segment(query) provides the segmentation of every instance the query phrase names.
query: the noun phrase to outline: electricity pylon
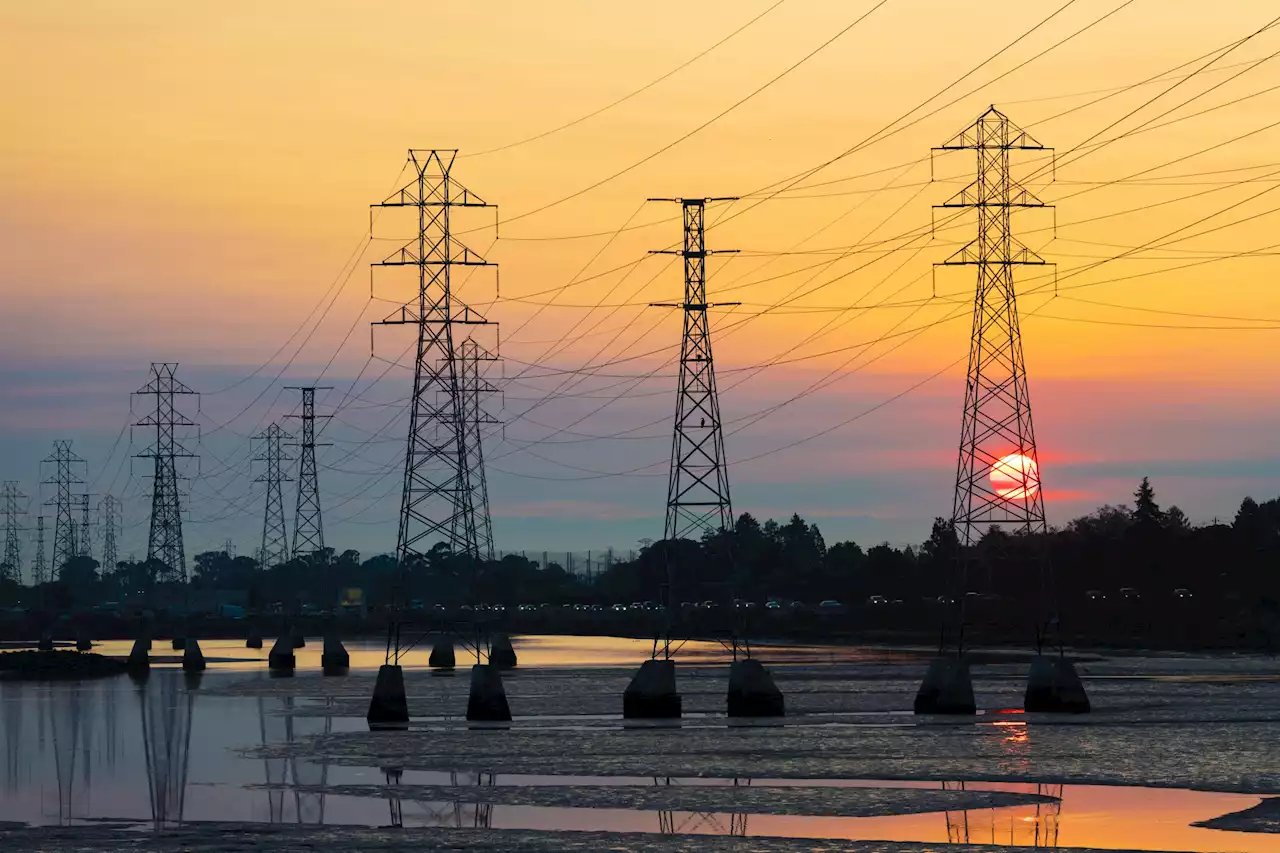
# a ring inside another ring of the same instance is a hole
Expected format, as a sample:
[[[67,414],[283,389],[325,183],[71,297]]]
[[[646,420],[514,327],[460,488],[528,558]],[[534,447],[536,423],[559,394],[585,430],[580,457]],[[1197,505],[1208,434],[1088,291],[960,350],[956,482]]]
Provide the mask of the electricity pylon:
[[[90,516],[90,499],[92,495],[88,493],[84,493],[78,496],[81,510],[81,520],[77,530],[76,550],[80,557],[92,558],[92,526]]]
[[[461,242],[450,228],[454,208],[494,208],[452,179],[451,170],[457,150],[409,150],[409,165],[415,175],[408,184],[375,207],[417,209],[417,236],[374,266],[416,268],[416,295],[396,312],[374,325],[416,325],[417,343],[397,553],[402,566],[443,541],[453,554],[478,555],[471,486],[466,461],[466,433],[454,325],[488,325],[484,318],[456,299],[452,291],[452,268],[495,266]]]
[[[374,207],[412,209],[416,215],[416,236],[374,266],[414,270],[413,295],[398,311],[373,325],[412,325],[418,330],[397,548],[400,573],[441,543],[453,554],[469,558],[474,567],[480,555],[467,448],[467,428],[454,326],[490,325],[486,319],[456,298],[452,288],[453,267],[496,267],[464,244],[452,231],[451,219],[456,209],[495,208],[452,179],[451,171],[457,150],[437,149],[410,149],[408,156],[413,175],[408,184]],[[398,664],[401,651],[398,622],[393,624],[388,639],[387,661]]]
[[[683,247],[679,250],[661,250],[654,253],[681,255],[684,260],[684,300],[680,303],[651,303],[657,307],[682,308],[684,319],[664,533],[664,540],[697,537],[707,530],[717,531],[732,528],[733,519],[707,309],[736,303],[708,304],[706,290],[706,257],[711,254],[731,253],[737,250],[706,250],[704,220],[706,203],[733,199],[707,198],[684,198],[649,200],[680,202],[683,213]]]
[[[38,586],[48,581],[45,547],[45,534],[44,516],[40,515],[37,519],[37,528],[36,550],[32,568],[32,586]]]
[[[459,361],[460,381],[463,400],[463,413],[466,429],[466,465],[471,486],[472,512],[475,519],[478,555],[488,561],[494,559],[494,543],[484,461],[481,427],[498,423],[483,408],[482,396],[498,390],[482,376],[481,362],[497,361],[495,357],[473,338],[468,337],[459,346]]]
[[[68,440],[55,440],[54,453],[43,462],[54,466],[54,472],[44,483],[55,487],[55,496],[44,504],[55,508],[55,516],[52,570],[58,575],[67,561],[77,555],[73,505],[76,501],[72,488],[84,482],[75,471],[86,462],[71,451],[72,442]]]
[[[1011,176],[1010,152],[1048,150],[993,106],[975,122],[936,151],[975,151],[977,163],[976,179],[940,207],[944,209],[971,209],[977,212],[977,237],[943,262],[942,266],[976,266],[977,281],[952,517],[962,551],[959,584],[965,585],[966,554],[991,524],[1009,525],[1019,532],[1044,533],[1047,529],[1041,480],[1016,300],[1014,267],[1029,265],[1042,266],[1047,262],[1013,236],[1011,222],[1014,210],[1045,207],[1044,203]],[[953,594],[961,599],[965,590],[957,587]]]
[[[144,452],[137,454],[138,458],[154,459],[153,494],[147,557],[148,561],[156,560],[161,564],[154,577],[157,583],[186,583],[186,574],[177,458],[195,458],[176,437],[175,429],[197,426],[175,408],[174,396],[198,394],[175,377],[177,363],[152,363],[150,381],[133,396],[154,396],[154,411],[137,422],[135,426],[155,428],[155,442]]]
[[[4,560],[0,567],[0,579],[6,579],[16,583],[21,583],[22,577],[21,552],[19,533],[23,530],[22,517],[25,513],[21,503],[28,497],[21,492],[17,481],[5,481],[0,497],[4,504],[3,509],[5,517],[5,541]]]
[[[110,494],[106,494],[98,504],[99,523],[102,534],[102,571],[109,572],[116,568],[118,561],[118,552],[117,537],[120,531],[121,520],[119,501]]]
[[[302,414],[287,416],[300,419],[302,426],[302,441],[289,443],[301,449],[292,552],[294,557],[319,554],[325,549],[315,452],[317,445],[315,438],[315,421],[317,417],[328,418],[332,415],[315,415],[315,391],[330,389],[308,386],[285,389],[300,391],[302,396]]]
[[[255,457],[255,461],[266,462],[266,471],[254,481],[265,483],[266,489],[262,543],[259,553],[259,568],[266,569],[287,562],[290,554],[283,508],[282,483],[293,481],[286,476],[284,464],[293,458],[285,455],[282,442],[290,437],[277,423],[273,423],[254,439],[266,442],[262,455]]]
[[[733,253],[737,250],[707,250],[705,243],[705,209],[708,202],[735,200],[727,198],[648,199],[679,203],[682,209],[683,239],[680,250],[658,250],[653,253],[681,255],[683,262],[684,297],[681,303],[651,303],[655,307],[679,308],[683,312],[683,328],[664,529],[664,543],[676,539],[698,538],[707,531],[716,532],[732,529],[733,517],[719,404],[716,386],[708,309],[717,306],[707,302],[706,259],[709,254]],[[674,568],[664,545],[665,576],[660,594],[663,626],[655,637],[653,653],[656,658],[660,640],[664,659],[672,657],[672,624],[676,608],[672,596]],[[735,617],[732,646],[736,661],[740,625]],[[737,597],[731,581],[729,599]]]

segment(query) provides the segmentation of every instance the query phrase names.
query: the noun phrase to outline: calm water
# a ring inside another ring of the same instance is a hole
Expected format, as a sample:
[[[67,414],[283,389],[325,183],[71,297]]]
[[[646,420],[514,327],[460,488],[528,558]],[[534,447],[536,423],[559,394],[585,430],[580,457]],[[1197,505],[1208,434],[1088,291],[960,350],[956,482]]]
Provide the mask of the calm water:
[[[1195,828],[1190,824],[1257,805],[1260,796],[1132,787],[964,782],[881,782],[865,780],[674,779],[497,775],[462,766],[452,772],[416,771],[284,758],[245,757],[242,749],[301,741],[316,735],[366,731],[363,718],[334,714],[335,697],[217,695],[217,690],[263,669],[265,654],[246,650],[241,641],[201,643],[212,669],[196,684],[174,668],[157,667],[145,684],[122,678],[80,683],[0,683],[0,719],[5,745],[0,820],[36,825],[68,825],[106,820],[151,828],[207,821],[378,826],[388,825],[728,834],[940,843],[950,841],[1022,846],[1275,853],[1280,841],[1272,836]],[[397,798],[393,791],[360,797],[317,790],[326,786],[387,786],[393,784],[455,787],[697,785],[919,787],[1037,793],[1057,798],[1054,803],[882,817],[833,817],[556,807],[475,803],[475,797],[433,803]],[[521,668],[630,666],[647,652],[648,642],[598,638],[529,638],[520,642]],[[789,648],[772,654],[807,664],[866,659],[875,652]],[[375,666],[383,661],[380,647],[349,645],[356,666]],[[319,668],[319,640],[299,651],[299,668]],[[302,694],[342,680],[295,679]],[[716,654],[714,644],[691,647],[690,659]],[[128,644],[108,644],[99,651],[124,654]],[[170,654],[167,644],[155,643],[157,659]],[[1007,723],[1011,739],[1020,737],[1019,723]]]

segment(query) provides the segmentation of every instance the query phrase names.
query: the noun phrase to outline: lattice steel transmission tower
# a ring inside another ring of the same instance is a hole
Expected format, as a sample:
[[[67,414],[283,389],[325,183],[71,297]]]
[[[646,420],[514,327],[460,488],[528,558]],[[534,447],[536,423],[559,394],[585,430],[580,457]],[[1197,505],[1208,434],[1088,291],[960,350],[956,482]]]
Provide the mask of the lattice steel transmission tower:
[[[55,508],[55,514],[52,570],[54,574],[60,573],[63,565],[77,554],[73,505],[79,500],[73,493],[73,487],[84,483],[76,472],[86,462],[71,451],[71,440],[55,440],[54,453],[43,462],[54,467],[54,473],[43,484],[54,486],[55,496],[44,504]]]
[[[262,542],[259,552],[259,567],[264,569],[285,563],[289,558],[289,545],[283,507],[283,482],[293,482],[285,473],[285,463],[293,460],[283,451],[283,442],[291,437],[276,423],[272,423],[254,439],[265,442],[265,449],[254,461],[266,462],[266,470],[254,481],[265,483],[266,489]]]
[[[156,573],[155,581],[159,583],[185,583],[187,578],[182,527],[181,500],[177,459],[195,458],[176,437],[176,429],[197,426],[175,407],[175,396],[198,396],[196,392],[174,377],[178,363],[151,363],[151,381],[136,392],[133,396],[151,396],[155,398],[154,410],[134,425],[155,429],[155,441],[145,452],[137,454],[138,458],[154,459],[153,495],[147,555],[147,559],[159,561],[162,566]]]
[[[77,527],[76,552],[80,557],[92,558],[92,525],[90,515],[90,499],[92,495],[87,492],[78,496],[81,512],[81,521]]]
[[[44,516],[40,515],[37,519],[37,528],[36,550],[32,568],[32,586],[39,586],[47,581],[48,577],[45,548],[45,534]]]
[[[330,389],[308,386],[285,389],[300,391],[302,396],[302,414],[287,417],[301,419],[302,435],[300,442],[290,442],[290,446],[300,447],[298,486],[292,552],[293,557],[318,554],[325,548],[315,452],[317,445],[315,438],[315,420],[332,416],[315,414],[315,391]]]
[[[452,291],[452,268],[494,266],[452,234],[451,219],[455,208],[497,208],[483,201],[450,177],[456,149],[409,150],[409,166],[414,174],[409,183],[374,208],[414,208],[417,220],[416,237],[374,266],[415,268],[415,295],[394,314],[373,325],[412,325],[418,329],[397,553],[402,567],[443,541],[453,553],[478,558],[479,549],[466,443],[467,433],[454,327],[459,324],[487,325],[489,321],[457,300]]]
[[[0,567],[0,577],[21,584],[22,574],[20,534],[24,529],[22,522],[25,511],[23,503],[28,497],[21,492],[17,481],[6,481],[0,494],[5,517],[5,541],[4,560]]]
[[[939,208],[948,209],[966,208],[977,210],[977,237],[946,260],[942,266],[976,266],[977,282],[952,518],[962,546],[974,545],[989,524],[1007,524],[1026,532],[1045,532],[1046,521],[1016,299],[1013,268],[1026,265],[1045,265],[1045,261],[1013,236],[1011,222],[1013,210],[1047,206],[1011,177],[1010,152],[1048,150],[993,107],[938,151],[975,150],[978,170],[975,180]]]
[[[705,246],[705,207],[708,202],[736,200],[728,198],[683,198],[649,200],[679,202],[683,212],[683,247],[679,250],[662,250],[655,253],[680,255],[684,261],[684,300],[680,303],[652,303],[657,307],[681,308],[684,319],[664,534],[665,540],[699,537],[703,531],[732,529],[733,517],[707,309],[736,303],[708,304],[706,289],[706,257],[711,254],[731,253],[737,250],[707,250]]]
[[[471,485],[472,511],[475,521],[478,555],[485,560],[494,560],[494,543],[483,452],[481,426],[497,424],[497,420],[488,415],[483,406],[483,396],[498,390],[483,377],[482,363],[496,361],[495,357],[473,338],[468,337],[459,346],[459,366],[463,403],[463,414],[466,430],[465,446],[468,477]]]
[[[106,494],[98,504],[99,523],[102,534],[102,567],[104,571],[114,570],[119,562],[117,538],[121,528],[120,508],[119,501],[110,494]]]

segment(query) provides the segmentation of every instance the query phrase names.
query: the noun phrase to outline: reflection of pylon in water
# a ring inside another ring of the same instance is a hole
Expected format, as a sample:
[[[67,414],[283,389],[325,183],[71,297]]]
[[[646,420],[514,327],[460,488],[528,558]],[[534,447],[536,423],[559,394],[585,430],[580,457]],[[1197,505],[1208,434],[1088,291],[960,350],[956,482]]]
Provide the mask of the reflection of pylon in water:
[[[79,690],[73,689],[49,690],[46,695],[51,705],[52,734],[58,790],[58,824],[69,825],[73,818],[75,774],[75,765],[77,760],[81,710]]]
[[[985,808],[950,811],[945,812],[949,844],[1002,844],[1010,846],[1053,849],[1058,847],[1058,831],[1063,789],[1062,785],[1035,784],[1034,792],[1037,796],[1052,798],[1047,802],[1038,802],[1034,808],[1034,817],[1028,817],[1023,810]],[[949,791],[966,791],[966,782],[943,782],[943,789]],[[1028,785],[1025,793],[1033,793]],[[1003,824],[1008,819],[1007,831]]]
[[[393,793],[388,799],[390,818],[390,825],[395,828],[403,828],[403,807],[400,797]],[[387,786],[399,786],[403,772],[403,768],[393,767],[382,768]]]
[[[299,762],[290,752],[289,764],[294,786],[296,817],[299,824],[324,825],[326,788],[328,778],[329,762],[323,758],[318,765],[310,762]],[[322,734],[327,735],[332,733],[332,716],[327,713],[322,717],[296,717],[290,713],[286,718],[286,742],[293,743],[298,737]],[[332,708],[332,697],[326,697],[326,708]]]
[[[747,833],[747,824],[748,812],[721,813],[704,811],[683,812],[667,809],[658,811],[660,833],[669,835],[684,834],[704,834],[734,837],[745,837]],[[654,777],[654,786],[670,786],[680,784],[670,777]],[[751,785],[751,779],[734,778],[733,783],[734,787],[747,786]],[[728,816],[727,826],[723,819]]]
[[[194,694],[185,689],[176,672],[169,672],[139,690],[143,736],[153,826],[156,830],[180,825],[183,820],[190,748],[191,724]]]
[[[268,805],[268,822],[274,825],[283,822],[283,788],[287,766],[285,760],[281,758],[264,757],[263,761]],[[264,747],[281,741],[281,737],[276,737],[274,732],[268,733],[268,717],[264,698],[259,697],[257,701],[260,721],[260,734],[261,742]],[[280,718],[274,715],[270,717],[274,728],[280,725]],[[290,699],[281,700],[282,704]]]
[[[24,712],[23,694],[6,696],[0,687],[0,723],[3,727],[5,738],[5,791],[9,794],[15,794],[24,786],[22,752],[19,748],[22,743],[22,732]]]

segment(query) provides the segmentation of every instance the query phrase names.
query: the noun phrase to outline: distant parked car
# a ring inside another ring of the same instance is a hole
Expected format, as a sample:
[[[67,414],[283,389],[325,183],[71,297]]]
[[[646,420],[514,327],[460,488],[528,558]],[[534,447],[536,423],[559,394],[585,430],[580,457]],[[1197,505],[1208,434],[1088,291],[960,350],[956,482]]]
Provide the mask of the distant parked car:
[[[1180,599],[1189,599],[1193,597],[1192,593],[1187,588],[1177,588],[1173,590],[1173,597]]]
[[[819,608],[823,610],[834,610],[839,609],[843,606],[839,601],[832,599],[820,601]]]
[[[781,610],[781,604],[775,600],[771,600],[766,603],[765,608],[769,610]]]
[[[1128,600],[1137,600],[1141,598],[1139,592],[1136,588],[1128,587],[1124,587],[1119,590],[1119,593],[1122,598]]]
[[[718,604],[712,600],[705,600],[699,605],[700,609],[710,610],[718,608]]]
[[[1105,600],[1106,596],[1101,590],[1088,590],[1085,594],[1087,599],[1091,601],[1100,601]]]
[[[884,605],[889,603],[888,599],[882,595],[872,595],[867,600],[867,604],[874,606]]]
[[[612,606],[611,610],[614,612],[620,613],[628,611],[628,605],[621,603],[617,603]]]

